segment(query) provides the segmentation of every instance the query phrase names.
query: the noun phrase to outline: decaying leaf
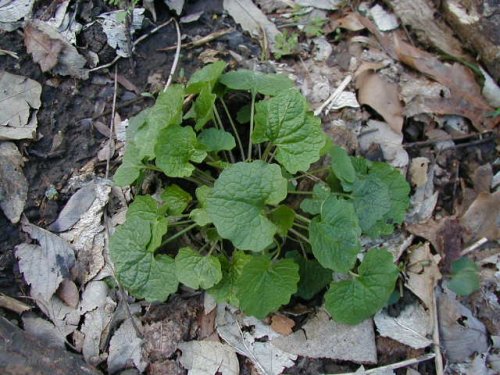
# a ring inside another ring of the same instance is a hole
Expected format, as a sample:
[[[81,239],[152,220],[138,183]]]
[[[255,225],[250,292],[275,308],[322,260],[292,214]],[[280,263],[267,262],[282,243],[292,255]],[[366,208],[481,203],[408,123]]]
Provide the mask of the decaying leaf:
[[[19,257],[19,267],[27,283],[31,285],[31,296],[36,299],[40,299],[44,301],[49,301],[59,286],[62,280],[70,277],[70,270],[73,266],[75,262],[75,256],[73,250],[66,241],[56,235],[29,223],[26,219],[22,219],[22,225],[23,231],[29,234],[32,239],[38,241],[39,245],[29,244],[24,243],[17,246],[15,252],[18,259]]]
[[[441,342],[446,352],[447,357],[450,362],[461,362],[465,361],[474,353],[485,353],[488,349],[488,337],[485,326],[476,318],[468,308],[458,302],[452,292],[446,291],[443,293],[439,293],[437,303],[438,311],[439,329],[441,338]]]
[[[293,332],[293,328],[295,325],[295,321],[289,318],[284,315],[277,313],[278,314],[274,314],[271,318],[271,328],[276,332],[282,335],[286,336],[292,333]]]
[[[0,207],[3,211],[6,217],[13,223],[19,222],[22,213],[27,199],[28,187],[28,183],[22,171],[23,162],[22,157],[15,144],[10,142],[0,142]]]
[[[366,128],[363,129],[363,133],[358,138],[360,147],[362,151],[366,152],[372,144],[380,145],[385,160],[395,167],[402,168],[406,168],[408,164],[409,160],[408,154],[402,145],[403,135],[395,131],[387,123],[374,120],[369,120]]]
[[[271,342],[260,340],[266,336],[269,340],[280,335],[273,331],[270,327],[265,325],[258,320],[250,317],[243,319],[241,314],[237,314],[227,305],[223,304],[219,304],[217,308],[217,317],[216,321],[218,335],[225,341],[238,353],[249,358],[260,373],[265,374],[276,375],[281,374],[284,368],[289,367],[294,365],[294,361],[297,357],[296,355],[287,353],[280,349],[274,346]],[[253,328],[253,332],[243,328],[248,327]]]
[[[82,350],[85,360],[93,365],[96,365],[102,361],[103,357],[100,353],[103,337],[103,333],[109,326],[113,317],[113,307],[116,307],[116,304],[110,302],[109,306],[105,306],[106,298],[104,299],[98,308],[85,314],[85,321],[81,328],[81,331],[85,336],[83,341]]]
[[[434,295],[434,289],[441,278],[442,277],[438,266],[439,258],[431,254],[429,243],[425,243],[412,249],[409,254],[409,262],[406,275],[407,279],[405,286],[410,290],[418,297],[419,297],[428,309],[432,308]]]
[[[61,233],[61,237],[67,240],[75,250],[77,258],[76,267],[78,274],[79,281],[84,284],[94,278],[105,265],[104,252],[105,240],[104,229],[102,222],[102,216],[103,210],[109,199],[111,188],[104,180],[99,180],[91,183],[77,192],[81,194],[82,201],[86,198],[86,202],[75,204],[71,204],[71,207],[79,207],[72,212],[72,216],[78,216],[82,206],[86,206],[90,200],[91,202],[90,207],[81,215],[78,221],[71,230]]]
[[[185,0],[164,0],[165,4],[178,15],[180,15],[182,12],[184,5]]]
[[[80,311],[67,305],[57,297],[54,295],[48,302],[41,299],[37,299],[36,302],[41,311],[47,316],[64,338],[65,337],[73,332],[79,327],[81,316]]]
[[[388,31],[393,30],[399,27],[399,23],[395,15],[386,11],[383,7],[378,4],[374,5],[369,11],[371,17],[380,31]]]
[[[378,331],[382,336],[389,337],[397,341],[416,349],[424,348],[432,344],[433,341],[429,338],[432,334],[432,319],[428,312],[418,303],[414,303],[406,306],[397,317],[391,317],[386,311],[382,311],[375,315],[374,320]]]
[[[88,79],[88,72],[84,67],[86,62],[85,58],[78,53],[77,49],[73,46],[53,27],[41,21],[35,20],[28,23],[24,29],[24,41],[28,52],[33,56],[33,60],[39,64],[43,72],[51,70],[60,75],[66,76],[68,75],[77,78],[84,79]]]
[[[228,13],[237,23],[241,25],[244,30],[248,32],[253,36],[259,36],[263,32],[265,32],[271,51],[275,52],[275,39],[277,35],[281,35],[281,33],[273,23],[269,21],[259,8],[250,0],[224,0],[223,5],[224,8]]]
[[[135,367],[141,372],[143,372],[147,366],[147,363],[143,360],[141,351],[142,339],[138,337],[131,319],[129,318],[120,326],[111,339],[109,349],[109,355],[107,360],[108,370],[109,373],[115,373],[120,370],[128,368]],[[140,327],[140,321],[135,321],[136,326]]]
[[[427,182],[428,167],[430,162],[426,157],[418,157],[412,159],[409,171],[412,184],[417,187],[425,186]]]
[[[439,192],[434,190],[434,175],[436,168],[435,164],[429,165],[427,176],[427,180],[425,184],[417,187],[411,199],[411,206],[410,210],[407,214],[406,220],[407,224],[423,223],[427,221],[431,218],[439,196]]]
[[[61,348],[65,348],[65,338],[63,334],[53,324],[46,320],[38,317],[35,314],[29,313],[23,316],[22,318],[24,329],[27,332],[39,338],[45,342],[48,346],[52,346]]]
[[[375,335],[372,322],[369,318],[362,323],[355,326],[340,324],[331,319],[326,311],[321,310],[299,330],[288,336],[274,338],[271,343],[278,348],[286,352],[302,356],[313,358],[328,358],[338,360],[352,361],[358,363],[377,363],[377,356],[375,342]]]
[[[0,71],[0,140],[9,140],[32,139],[35,134],[37,122],[35,113],[32,117],[30,122],[30,108],[37,109],[41,106],[40,96],[42,91],[41,85],[37,82],[28,78],[6,72]]]
[[[226,375],[239,375],[239,363],[234,349],[227,345],[212,341],[191,341],[179,344],[179,348],[182,352],[182,356],[180,359],[181,364],[188,370],[188,374],[195,375],[213,375],[217,374]]]
[[[473,241],[485,237],[491,240],[498,240],[500,237],[500,192],[498,191],[492,194],[483,192],[479,194],[475,200],[460,219],[461,224],[465,227],[464,238],[465,242]]]
[[[356,83],[356,88],[359,89],[358,96],[358,100],[360,104],[364,104],[369,106],[379,113],[386,121],[397,135],[402,135],[403,117],[403,109],[399,97],[398,86],[383,79],[376,73],[368,71],[357,76]]]
[[[35,0],[17,0],[13,1],[5,0],[0,2],[0,29],[8,32],[12,31],[21,26],[21,20],[29,15],[31,11],[34,4]]]

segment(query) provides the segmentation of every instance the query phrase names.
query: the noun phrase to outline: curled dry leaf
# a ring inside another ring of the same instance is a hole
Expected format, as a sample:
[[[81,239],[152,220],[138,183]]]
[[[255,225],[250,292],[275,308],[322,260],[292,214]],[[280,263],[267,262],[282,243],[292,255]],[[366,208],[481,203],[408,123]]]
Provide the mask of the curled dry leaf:
[[[403,108],[399,98],[398,85],[388,82],[381,78],[377,73],[371,72],[365,72],[357,76],[356,83],[356,87],[358,90],[358,100],[360,104],[364,104],[369,106],[382,116],[394,131],[397,134],[402,134],[403,118]]]
[[[23,162],[22,157],[14,143],[8,142],[0,142],[0,207],[3,211],[6,217],[13,223],[19,222],[22,213],[27,199],[28,187],[28,183],[22,171]]]
[[[34,137],[37,123],[36,115],[33,115],[30,122],[30,108],[37,109],[41,106],[40,96],[42,91],[41,85],[37,82],[28,78],[6,72],[0,71],[0,140],[8,140],[31,139]]]
[[[88,72],[84,67],[86,62],[85,58],[78,53],[77,49],[73,46],[53,27],[41,21],[35,20],[28,23],[24,29],[24,41],[28,52],[33,56],[33,60],[39,64],[43,72],[51,71],[64,76],[68,75],[77,78],[84,79],[88,79]]]

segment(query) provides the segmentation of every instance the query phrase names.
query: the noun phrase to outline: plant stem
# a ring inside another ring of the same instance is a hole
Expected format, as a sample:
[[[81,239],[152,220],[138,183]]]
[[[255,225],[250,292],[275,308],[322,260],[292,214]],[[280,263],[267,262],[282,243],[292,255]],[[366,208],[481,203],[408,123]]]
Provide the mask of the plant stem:
[[[297,180],[306,177],[315,177],[314,174],[320,172],[326,171],[330,169],[330,167],[323,167],[325,168],[321,168],[314,170],[310,171],[294,177],[292,177],[288,180]]]
[[[307,243],[310,243],[308,238],[306,237],[302,234],[296,230],[292,228],[291,228],[288,230],[296,236],[303,241]]]
[[[219,123],[219,125],[220,129],[225,131],[220,115],[217,108],[215,104],[213,106],[213,110],[218,123]],[[230,161],[232,162],[230,163],[235,163],[235,158],[232,152],[230,151],[228,151]],[[223,151],[224,155],[226,155],[226,151]],[[227,161],[227,156],[226,159]]]
[[[209,174],[202,170],[197,167],[196,167],[195,171],[203,176],[209,181],[213,183],[215,180],[216,179]]]
[[[176,220],[179,219],[185,218],[190,216],[190,214],[179,214],[181,215],[173,216],[169,216],[168,219]]]
[[[207,256],[210,256],[213,251],[216,247],[218,243],[218,241],[215,241],[210,248],[208,254],[207,252]]]
[[[254,125],[254,120],[255,100],[256,94],[252,92],[251,102],[250,123],[249,139],[248,146],[248,151],[247,160],[250,161],[252,157],[252,137]]]
[[[311,220],[297,213],[295,215],[297,219],[298,219],[308,224],[312,223],[311,222]]]
[[[299,228],[306,230],[308,230],[308,227],[304,225],[300,224],[296,222],[294,222],[293,225]]]
[[[173,226],[182,225],[191,224],[195,222],[192,220],[184,220],[186,221],[170,222],[169,221],[169,226]]]
[[[241,154],[241,161],[245,160],[244,149],[236,127],[234,122],[231,116],[228,108],[225,102],[221,97],[220,100],[227,116],[238,144],[239,149]]]
[[[191,230],[192,229],[198,225],[195,223],[185,228],[163,241],[162,246],[180,237]]]
[[[145,164],[145,169],[153,171],[155,171],[164,173],[162,169],[161,169],[155,165],[151,164],[147,164],[146,166]]]
[[[273,160],[277,151],[277,148],[275,148],[270,156],[268,161],[266,162],[271,163],[272,163]]]
[[[265,149],[264,150],[261,160],[266,161],[266,160],[270,153],[273,146],[272,143],[268,142]]]
[[[193,183],[199,186],[206,185],[211,185],[203,181],[199,180],[196,178],[192,176],[190,177],[183,177],[184,179]]]
[[[290,190],[286,192],[289,194],[302,195],[306,195],[310,196],[314,194],[313,192],[305,191],[294,191]]]

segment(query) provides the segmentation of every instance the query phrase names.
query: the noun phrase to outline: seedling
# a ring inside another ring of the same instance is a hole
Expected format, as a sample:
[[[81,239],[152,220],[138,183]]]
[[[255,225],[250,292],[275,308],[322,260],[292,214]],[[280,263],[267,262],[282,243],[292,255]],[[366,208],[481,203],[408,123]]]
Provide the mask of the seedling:
[[[148,195],[137,195],[128,210],[126,222],[117,228],[110,242],[110,252],[119,281],[132,295],[151,301],[164,301],[177,290],[179,282],[194,289],[204,289],[219,301],[226,301],[261,319],[291,301],[292,296],[309,300],[330,284],[325,296],[325,307],[338,322],[356,324],[376,313],[389,299],[399,274],[390,253],[384,249],[370,250],[359,263],[361,234],[376,237],[389,234],[403,221],[408,204],[409,185],[399,172],[387,164],[350,156],[341,148],[332,144],[321,128],[321,120],[313,115],[304,97],[286,76],[241,70],[225,73],[226,63],[216,62],[195,73],[186,86],[174,85],[159,95],[154,106],[130,118],[124,159],[113,179],[121,186],[140,183],[148,173],[159,173],[167,183],[159,199]],[[328,178],[315,184],[311,191],[297,188],[302,180],[321,173],[328,172]],[[323,154],[332,160],[325,168],[310,168]],[[235,95],[248,98],[248,103],[225,103]],[[186,97],[195,94],[196,100],[185,108]],[[343,274],[342,281],[333,281],[333,273]],[[176,245],[187,236],[189,243]],[[300,209],[295,209],[297,200],[301,200]]]

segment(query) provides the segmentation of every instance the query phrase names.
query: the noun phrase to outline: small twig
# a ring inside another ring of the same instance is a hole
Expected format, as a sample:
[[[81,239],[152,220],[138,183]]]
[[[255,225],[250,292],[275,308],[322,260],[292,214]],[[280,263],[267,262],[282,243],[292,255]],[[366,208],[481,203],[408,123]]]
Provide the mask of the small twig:
[[[212,41],[233,31],[232,29],[224,29],[212,33],[206,36],[194,41],[187,43],[180,45],[184,48],[198,47],[203,45]],[[162,52],[173,50],[177,48],[177,46],[168,46],[170,47],[166,47],[158,49],[155,51]]]
[[[426,361],[431,359],[435,357],[435,353],[430,353],[420,357],[406,360],[392,364],[371,369],[364,370],[363,374],[370,374],[380,372],[384,370],[393,370],[401,368],[406,367]],[[344,373],[342,374],[336,374],[339,375],[354,375],[357,373]],[[326,373],[322,375],[327,375]]]
[[[488,241],[489,240],[485,237],[483,237],[471,245],[465,248],[460,254],[461,258],[462,257],[476,250]]]
[[[479,134],[473,134],[465,135],[461,136],[451,137],[447,139],[441,139],[421,141],[403,144],[403,148],[422,147],[431,146],[441,142],[452,141],[460,141],[469,139],[477,137],[483,137],[483,135],[490,132]],[[479,140],[457,145],[454,145],[454,147],[466,147],[474,145],[479,143],[473,143],[475,142],[484,143],[497,138],[496,133],[491,135],[480,139]]]
[[[177,66],[180,54],[181,46],[181,35],[179,26],[176,20],[174,18],[173,20],[176,28],[177,38],[177,45],[173,63],[170,71],[168,79],[163,91],[165,92],[167,90],[170,85]]]
[[[0,47],[0,55],[7,55],[13,57],[13,58],[18,60],[19,58],[19,56],[14,52],[9,50],[1,49]]]
[[[435,288],[432,288],[432,309],[431,313],[433,321],[433,334],[432,332],[433,346],[435,355],[435,359],[436,375],[444,375],[444,370],[441,352],[440,344],[439,329],[439,325],[437,307]]]
[[[340,84],[337,88],[330,96],[319,108],[314,111],[314,115],[316,116],[320,115],[323,110],[328,106],[330,106],[327,110],[327,114],[328,113],[331,107],[331,106],[330,105],[335,102],[351,81],[353,76],[349,75],[340,83]]]
[[[115,113],[116,109],[117,89],[117,69],[115,65],[114,82],[114,91],[112,105],[112,111],[109,130],[108,149],[107,157],[106,159],[106,163],[105,178],[108,179],[109,173],[112,146],[114,130]]]
[[[151,30],[150,32],[140,37],[134,41],[133,46],[134,47],[136,46],[145,39],[157,32],[172,22],[173,18],[171,18],[171,19],[164,23]],[[109,67],[115,64],[121,57],[122,56],[117,55],[111,62],[88,70],[90,71],[88,72],[93,72],[101,70]]]

